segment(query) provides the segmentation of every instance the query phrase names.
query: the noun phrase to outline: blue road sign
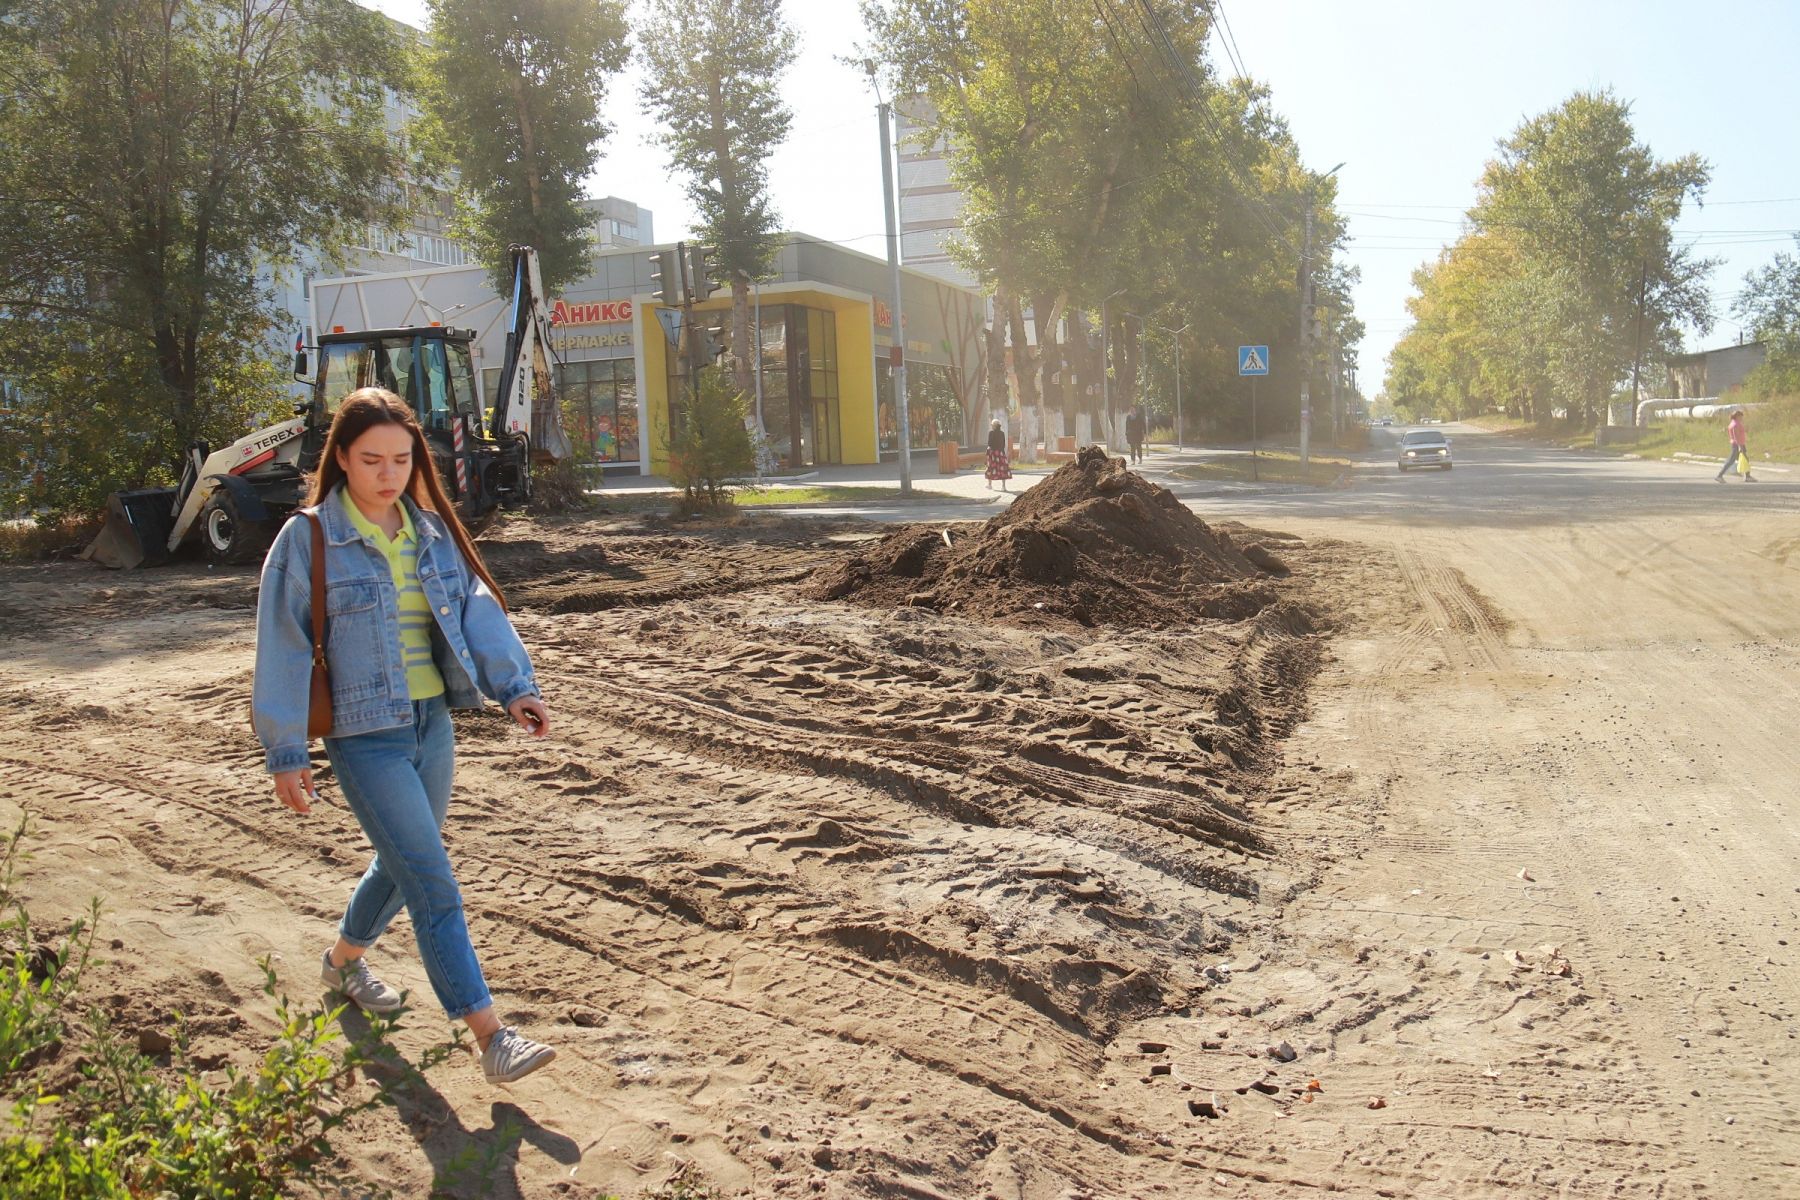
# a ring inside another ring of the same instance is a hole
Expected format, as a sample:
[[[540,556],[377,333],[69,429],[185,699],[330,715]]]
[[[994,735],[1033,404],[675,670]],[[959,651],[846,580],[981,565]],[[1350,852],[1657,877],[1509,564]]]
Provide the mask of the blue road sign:
[[[1269,354],[1267,345],[1247,345],[1238,347],[1239,369],[1240,376],[1265,376],[1269,374]]]

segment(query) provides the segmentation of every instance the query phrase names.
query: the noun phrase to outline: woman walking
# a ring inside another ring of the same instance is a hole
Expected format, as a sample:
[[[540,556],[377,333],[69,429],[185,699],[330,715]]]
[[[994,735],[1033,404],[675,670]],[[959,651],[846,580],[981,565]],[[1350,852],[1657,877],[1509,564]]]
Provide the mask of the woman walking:
[[[1752,482],[1756,481],[1750,472],[1747,448],[1747,439],[1743,409],[1733,411],[1730,417],[1727,430],[1730,447],[1730,455],[1715,477],[1715,481],[1723,483],[1723,477],[1743,460],[1742,471],[1744,482]]]
[[[1008,448],[1008,438],[1000,420],[996,418],[992,421],[987,441],[987,458],[986,477],[990,491],[995,481],[1000,481],[1002,491],[1007,491],[1006,483],[1012,476]]]
[[[444,492],[415,415],[397,395],[379,388],[362,388],[343,399],[326,439],[307,511],[284,525],[265,559],[259,595],[252,718],[281,802],[303,815],[316,797],[307,746],[312,648],[313,515],[322,530],[326,611],[325,654],[331,697],[331,726],[323,744],[345,798],[376,853],[351,895],[334,944],[322,957],[321,976],[326,986],[370,1014],[396,1012],[405,998],[373,973],[363,956],[405,905],[431,987],[449,1017],[464,1020],[477,1042],[487,1080],[508,1084],[551,1062],[556,1051],[499,1024],[469,936],[459,889],[440,833],[451,793],[454,751],[450,708],[480,708],[483,693],[500,703],[517,723],[539,738],[548,731],[548,714],[525,651],[507,616],[502,596]]]

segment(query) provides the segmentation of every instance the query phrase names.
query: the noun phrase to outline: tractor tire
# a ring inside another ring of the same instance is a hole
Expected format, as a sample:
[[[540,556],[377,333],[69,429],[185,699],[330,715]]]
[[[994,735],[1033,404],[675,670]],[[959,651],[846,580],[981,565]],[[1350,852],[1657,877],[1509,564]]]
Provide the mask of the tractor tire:
[[[261,564],[277,530],[277,522],[246,519],[241,516],[237,499],[228,489],[220,487],[201,509],[199,520],[201,538],[208,558],[213,563],[224,565]]]

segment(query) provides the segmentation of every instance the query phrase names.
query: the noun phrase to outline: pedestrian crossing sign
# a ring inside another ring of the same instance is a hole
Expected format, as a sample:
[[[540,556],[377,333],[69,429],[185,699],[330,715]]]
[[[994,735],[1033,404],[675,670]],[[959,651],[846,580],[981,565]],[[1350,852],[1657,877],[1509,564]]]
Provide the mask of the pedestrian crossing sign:
[[[1238,347],[1240,376],[1266,376],[1269,372],[1269,354],[1267,345],[1247,345]]]

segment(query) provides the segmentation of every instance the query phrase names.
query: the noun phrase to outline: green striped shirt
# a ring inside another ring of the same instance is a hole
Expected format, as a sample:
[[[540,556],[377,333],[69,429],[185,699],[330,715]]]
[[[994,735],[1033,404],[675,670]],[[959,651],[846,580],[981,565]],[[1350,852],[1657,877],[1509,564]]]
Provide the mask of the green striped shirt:
[[[345,488],[340,494],[343,505],[355,527],[375,544],[387,560],[398,597],[400,635],[410,701],[420,701],[441,695],[447,690],[433,659],[430,633],[432,616],[429,602],[420,584],[417,572],[418,538],[409,510],[403,502],[397,505],[402,522],[399,532],[391,539],[362,513]]]

